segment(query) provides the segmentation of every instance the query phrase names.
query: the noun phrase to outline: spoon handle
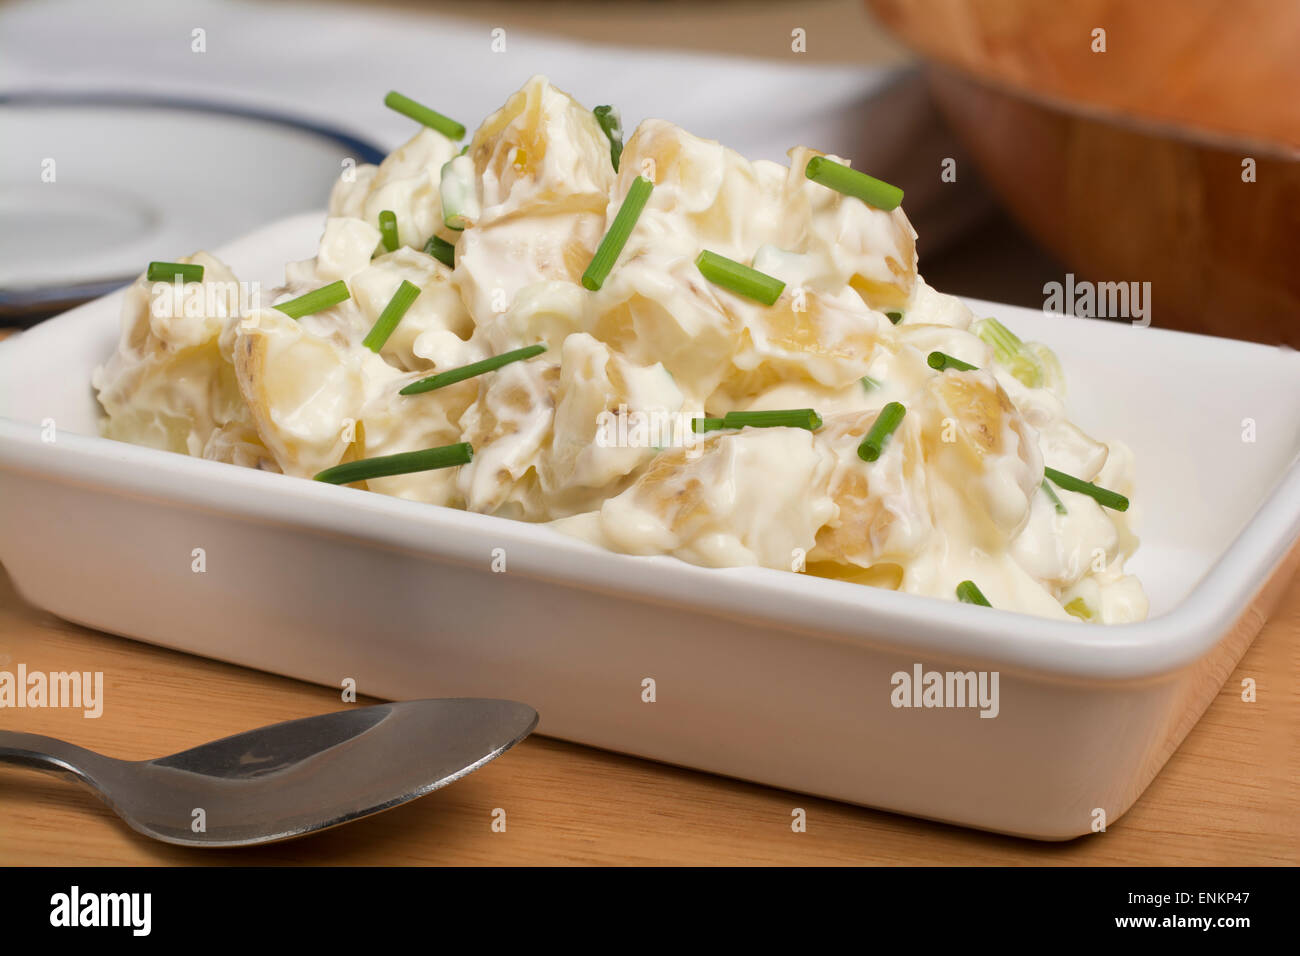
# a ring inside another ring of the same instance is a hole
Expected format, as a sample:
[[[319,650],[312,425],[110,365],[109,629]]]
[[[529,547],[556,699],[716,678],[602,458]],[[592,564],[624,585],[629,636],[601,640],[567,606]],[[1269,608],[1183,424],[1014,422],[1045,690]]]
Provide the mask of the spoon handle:
[[[35,734],[7,731],[0,731],[0,762],[12,763],[37,768],[71,773],[89,782],[105,768],[109,758],[59,739]]]

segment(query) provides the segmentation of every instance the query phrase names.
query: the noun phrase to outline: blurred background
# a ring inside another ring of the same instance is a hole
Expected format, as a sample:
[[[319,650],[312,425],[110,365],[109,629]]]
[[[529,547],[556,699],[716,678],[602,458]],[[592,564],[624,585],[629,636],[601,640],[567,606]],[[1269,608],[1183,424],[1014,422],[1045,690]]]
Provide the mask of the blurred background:
[[[1300,346],[1300,3],[1284,0],[812,0],[806,2],[646,0],[444,2],[440,0],[320,0],[316,2],[9,0],[0,12],[0,323],[23,324],[118,284],[146,262],[220,244],[274,217],[321,207],[342,161],[369,161],[410,137],[411,122],[382,107],[383,94],[395,88],[464,122],[471,129],[532,74],[540,71],[585,103],[617,105],[628,131],[645,116],[660,116],[756,158],[782,160],[788,147],[805,144],[852,158],[855,166],[904,187],[926,279],[940,290],[1042,308],[1047,282],[1148,282],[1151,325]]]

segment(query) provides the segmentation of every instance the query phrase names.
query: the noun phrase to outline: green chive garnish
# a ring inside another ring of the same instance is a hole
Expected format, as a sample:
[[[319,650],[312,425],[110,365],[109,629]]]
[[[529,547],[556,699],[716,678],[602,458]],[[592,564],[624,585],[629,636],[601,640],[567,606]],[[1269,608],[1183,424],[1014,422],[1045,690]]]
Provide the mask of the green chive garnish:
[[[843,194],[855,197],[876,208],[887,211],[897,208],[902,203],[903,193],[901,189],[819,155],[809,160],[805,169],[806,178]]]
[[[796,427],[814,431],[823,425],[822,417],[812,408],[802,409],[741,411],[730,412],[720,418],[705,417],[692,419],[691,426],[694,432],[701,433],[723,429],[739,429],[745,427]]]
[[[379,353],[386,342],[399,323],[410,306],[421,293],[421,289],[404,278],[392,298],[383,310],[374,325],[361,343],[375,353]]]
[[[473,450],[469,443],[460,443],[417,451],[400,453],[348,462],[324,470],[314,476],[315,480],[336,484],[347,484],[362,480],[438,469],[466,464],[472,460]]]
[[[463,125],[395,91],[390,91],[384,101],[386,106],[437,131],[452,140],[461,140],[467,131]]]
[[[734,429],[746,427],[797,427],[813,431],[822,426],[822,418],[816,411],[810,408],[800,409],[745,411],[727,412],[723,418],[723,428]]]
[[[874,462],[880,457],[885,443],[901,423],[906,413],[906,408],[900,402],[890,402],[884,406],[858,448],[858,455],[863,461]]]
[[[696,259],[697,267],[707,280],[730,291],[753,299],[769,307],[776,302],[785,287],[783,281],[705,249]]]
[[[537,344],[508,352],[419,380],[401,389],[399,394],[406,395],[419,394],[460,382],[484,373],[498,369],[508,364],[530,358],[545,352],[547,347],[543,344]]]
[[[890,311],[885,313],[893,325],[897,325],[903,320],[903,313],[900,311]]]
[[[860,380],[863,387],[864,391],[869,392],[880,388],[882,383],[868,376],[863,376]]]
[[[638,176],[633,182],[609,229],[599,245],[589,265],[581,278],[582,285],[587,289],[593,291],[600,289],[627,241],[654,187],[649,179]]]
[[[1046,477],[1061,488],[1090,496],[1103,506],[1121,512],[1127,511],[1130,502],[1125,496],[1082,480],[1051,468],[1044,468]]]
[[[956,587],[956,595],[960,602],[988,607],[992,606],[976,585],[971,580],[965,580]]]
[[[623,144],[623,136],[620,117],[617,110],[613,106],[603,105],[593,109],[593,113],[603,131],[609,140],[612,164],[615,171],[618,172]]]
[[[338,304],[350,298],[350,293],[344,280],[339,280],[283,303],[274,306],[274,308],[294,319],[318,312]]]
[[[933,351],[928,354],[927,363],[931,368],[941,371],[948,369],[953,369],[965,371],[978,370],[977,366],[972,365],[940,351]]]
[[[1042,489],[1052,503],[1057,514],[1062,515],[1068,514],[1068,510],[1046,479],[1044,479],[1041,484]]]
[[[449,268],[454,268],[454,258],[455,246],[435,235],[429,239],[424,248],[424,252],[441,262]]]
[[[200,264],[186,264],[167,262],[153,261],[148,264],[146,276],[148,282],[171,282],[178,277],[185,283],[202,281],[204,273],[204,266]]]
[[[390,210],[382,210],[377,217],[381,234],[382,243],[387,252],[393,252],[398,248],[399,242],[396,217],[394,212]]]

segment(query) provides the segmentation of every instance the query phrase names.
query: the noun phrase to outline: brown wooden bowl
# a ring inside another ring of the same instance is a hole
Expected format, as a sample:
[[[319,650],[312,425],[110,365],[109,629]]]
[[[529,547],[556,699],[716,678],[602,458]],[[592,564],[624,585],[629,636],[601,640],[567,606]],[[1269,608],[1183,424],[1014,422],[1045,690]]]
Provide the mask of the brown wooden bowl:
[[[1007,0],[866,0],[878,17],[927,58],[934,98],[988,181],[1018,220],[1083,280],[1151,282],[1151,323],[1159,326],[1300,346],[1300,99],[1300,58],[1294,54],[1300,31],[1300,5],[1260,0],[1146,0],[1142,3],[1078,0],[1068,4]],[[1106,29],[1107,52],[1092,52],[1093,29]],[[1243,181],[1243,161],[1254,160],[1254,182]]]

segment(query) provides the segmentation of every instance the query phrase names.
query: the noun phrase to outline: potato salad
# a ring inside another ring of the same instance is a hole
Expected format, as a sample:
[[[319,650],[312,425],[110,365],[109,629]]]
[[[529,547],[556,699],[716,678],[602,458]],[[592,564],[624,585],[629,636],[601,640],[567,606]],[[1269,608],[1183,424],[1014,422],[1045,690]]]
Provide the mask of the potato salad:
[[[207,252],[154,264],[126,291],[119,347],[93,375],[109,438],[423,502],[552,526],[614,552],[675,557],[709,567],[759,566],[1057,618],[1113,624],[1145,617],[1147,597],[1123,566],[1138,544],[1126,520],[1135,469],[1129,448],[1086,435],[1068,416],[1063,371],[1052,352],[926,285],[917,271],[916,235],[901,206],[901,191],[854,168],[850,160],[795,146],[787,164],[751,160],[662,120],[648,119],[624,138],[615,109],[585,107],[542,77],[533,77],[467,139],[461,124],[396,92],[385,100],[419,130],[379,165],[346,168],[333,190],[316,257],[286,266],[284,286],[252,298],[227,266]]]

